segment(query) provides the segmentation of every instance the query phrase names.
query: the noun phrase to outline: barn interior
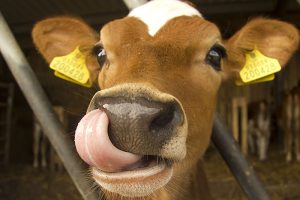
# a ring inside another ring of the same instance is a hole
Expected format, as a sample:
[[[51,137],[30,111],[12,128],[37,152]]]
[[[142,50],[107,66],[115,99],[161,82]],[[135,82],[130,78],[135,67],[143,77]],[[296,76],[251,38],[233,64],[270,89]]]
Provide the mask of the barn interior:
[[[285,132],[281,122],[285,119],[282,110],[285,96],[291,92],[300,89],[300,75],[299,71],[300,59],[299,51],[297,51],[284,69],[277,73],[273,81],[241,86],[236,86],[233,81],[223,85],[219,92],[217,110],[219,115],[240,145],[243,153],[250,163],[265,186],[272,199],[300,199],[300,168],[300,158],[297,162],[295,151],[290,158],[286,155]],[[34,163],[34,133],[36,120],[30,107],[4,59],[0,54],[0,179],[0,199],[14,200],[18,199],[22,200],[41,199],[71,199],[78,200],[82,198],[69,176],[64,169],[60,169],[61,164],[51,166],[50,155],[52,159],[54,153],[49,143],[45,150],[47,157],[45,162]],[[88,22],[95,30],[99,30],[103,25],[112,20],[124,17],[128,14],[128,9],[122,0],[101,1],[97,0],[42,0],[38,1],[32,0],[0,0],[0,10],[52,104],[63,108],[66,131],[69,135],[70,140],[74,140],[74,132],[80,119],[84,114],[91,98],[98,89],[96,86],[89,88],[83,87],[55,77],[52,71],[34,47],[31,36],[31,31],[35,23],[48,17],[60,15],[77,16]],[[192,2],[206,19],[214,23],[219,27],[224,38],[229,38],[247,22],[256,17],[263,17],[279,19],[294,24],[299,30],[300,24],[300,0],[192,0]],[[212,195],[216,199],[248,199],[240,187],[213,144],[211,144],[204,158],[205,168],[208,178]],[[269,147],[266,158],[260,159],[257,154],[252,152],[251,145],[256,147],[256,143],[249,144],[249,122],[247,117],[251,110],[250,105],[261,101],[266,102],[268,115],[270,116],[270,134],[268,138]],[[292,149],[296,148],[296,139],[291,142]],[[43,150],[39,149],[38,158],[40,159]],[[99,188],[91,188],[92,192]],[[300,134],[295,131],[293,135]]]

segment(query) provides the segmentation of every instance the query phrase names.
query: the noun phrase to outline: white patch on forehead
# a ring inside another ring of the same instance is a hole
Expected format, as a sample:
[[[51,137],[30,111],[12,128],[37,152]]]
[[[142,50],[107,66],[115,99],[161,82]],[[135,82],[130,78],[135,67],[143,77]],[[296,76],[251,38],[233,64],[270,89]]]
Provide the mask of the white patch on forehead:
[[[159,29],[165,25],[168,21],[176,17],[183,16],[197,16],[202,17],[198,10],[187,4],[178,0],[154,0],[150,2],[134,9],[130,12],[128,16],[137,18],[144,22],[148,27],[148,31],[151,36],[153,36],[157,33]]]

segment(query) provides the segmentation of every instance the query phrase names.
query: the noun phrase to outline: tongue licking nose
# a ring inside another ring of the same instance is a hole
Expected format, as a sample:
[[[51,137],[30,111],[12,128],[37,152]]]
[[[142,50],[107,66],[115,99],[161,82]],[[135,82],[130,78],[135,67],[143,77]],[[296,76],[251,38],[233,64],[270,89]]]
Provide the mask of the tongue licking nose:
[[[142,157],[138,155],[123,151],[116,148],[111,142],[108,135],[108,127],[109,121],[107,115],[102,110],[97,109],[88,113],[82,118],[77,127],[75,134],[75,143],[77,151],[82,159],[88,164],[92,166],[96,167],[103,171],[108,172],[116,172],[132,168],[140,162]]]

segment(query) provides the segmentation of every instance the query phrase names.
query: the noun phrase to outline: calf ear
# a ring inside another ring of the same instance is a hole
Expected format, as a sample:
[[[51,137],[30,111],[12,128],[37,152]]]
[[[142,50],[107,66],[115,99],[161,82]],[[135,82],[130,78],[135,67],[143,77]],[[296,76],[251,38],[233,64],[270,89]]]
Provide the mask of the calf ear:
[[[281,21],[261,18],[257,18],[249,22],[239,31],[235,34],[225,43],[227,51],[228,56],[224,63],[224,70],[226,75],[237,77],[240,71],[245,63],[245,54],[255,48],[259,50],[265,56],[277,59],[282,67],[285,65],[294,52],[298,48],[299,38],[299,33],[297,29],[292,25]]]
[[[82,46],[91,47],[98,41],[99,37],[95,31],[83,21],[79,19],[71,17],[52,17],[39,22],[34,26],[32,33],[33,42],[39,51],[41,53],[48,63],[50,63],[54,57],[63,56],[68,54],[75,50],[76,46]],[[91,78],[94,81],[97,77],[99,66],[93,61],[87,61],[87,65],[90,72]]]

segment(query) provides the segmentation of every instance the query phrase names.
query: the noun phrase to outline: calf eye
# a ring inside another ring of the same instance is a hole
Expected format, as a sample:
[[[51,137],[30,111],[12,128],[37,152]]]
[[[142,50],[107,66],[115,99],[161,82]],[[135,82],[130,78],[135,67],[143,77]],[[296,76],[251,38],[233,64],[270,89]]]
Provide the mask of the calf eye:
[[[207,63],[212,66],[215,70],[220,71],[221,69],[221,64],[222,58],[226,56],[226,51],[224,47],[220,45],[216,44],[208,51],[208,52],[205,59],[206,63]]]
[[[93,53],[97,58],[97,60],[101,68],[104,65],[107,59],[106,53],[105,49],[101,46],[100,45],[96,45],[93,49]]]

